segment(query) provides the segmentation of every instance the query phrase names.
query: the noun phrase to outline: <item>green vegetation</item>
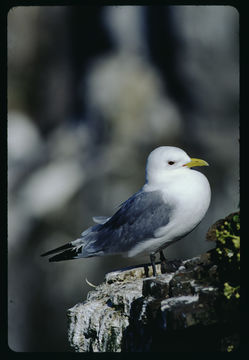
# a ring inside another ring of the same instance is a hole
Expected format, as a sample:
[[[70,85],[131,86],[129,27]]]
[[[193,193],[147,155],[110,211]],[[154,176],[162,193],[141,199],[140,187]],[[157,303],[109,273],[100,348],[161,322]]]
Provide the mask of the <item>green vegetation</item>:
[[[240,295],[239,273],[240,269],[240,216],[239,212],[230,215],[226,218],[218,223],[216,227],[216,262],[218,266],[218,272],[219,278],[223,286],[223,292],[225,297],[229,300],[233,298],[239,299]]]
[[[238,313],[240,296],[240,213],[236,212],[231,214],[224,219],[217,221],[210,229],[207,235],[207,239],[216,242],[216,248],[211,251],[211,259],[217,266],[217,276],[216,280],[221,294],[224,296],[220,299],[219,306],[221,317],[221,321],[230,325],[233,329],[234,334],[227,338],[224,338],[224,351],[231,352],[237,349],[239,342],[238,336],[239,322],[239,317]],[[231,314],[228,319],[227,314]]]

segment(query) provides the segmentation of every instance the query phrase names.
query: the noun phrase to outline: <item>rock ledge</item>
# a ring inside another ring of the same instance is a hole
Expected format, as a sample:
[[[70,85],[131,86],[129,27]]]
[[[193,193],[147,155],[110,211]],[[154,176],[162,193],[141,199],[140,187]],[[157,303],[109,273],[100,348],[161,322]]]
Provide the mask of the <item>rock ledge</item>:
[[[151,351],[203,351],[226,350],[229,344],[237,342],[237,333],[229,322],[229,315],[224,313],[222,304],[223,298],[218,289],[216,265],[211,262],[211,254],[207,253],[198,257],[183,261],[169,261],[166,275],[161,273],[160,265],[156,264],[159,276],[153,277],[151,266],[143,267],[143,266],[124,269],[106,274],[104,282],[88,293],[87,299],[68,310],[69,326],[68,336],[72,349],[77,352],[119,352],[123,351],[134,352],[140,351],[144,352]]]

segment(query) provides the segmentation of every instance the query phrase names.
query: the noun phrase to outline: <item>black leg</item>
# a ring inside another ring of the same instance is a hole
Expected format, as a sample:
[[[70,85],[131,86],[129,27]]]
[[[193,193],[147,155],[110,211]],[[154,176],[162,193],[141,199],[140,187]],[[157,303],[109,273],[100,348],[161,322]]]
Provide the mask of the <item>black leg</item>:
[[[160,250],[160,254],[161,268],[161,272],[162,274],[167,272],[166,267],[166,259],[162,250]]]
[[[156,276],[157,274],[156,272],[155,259],[156,258],[155,253],[151,253],[150,255],[150,259],[152,267],[153,272],[153,276]]]
[[[166,259],[162,250],[160,250],[160,260],[162,261],[166,261]]]
[[[144,264],[145,277],[147,277],[145,278],[149,277],[149,268],[147,264]]]

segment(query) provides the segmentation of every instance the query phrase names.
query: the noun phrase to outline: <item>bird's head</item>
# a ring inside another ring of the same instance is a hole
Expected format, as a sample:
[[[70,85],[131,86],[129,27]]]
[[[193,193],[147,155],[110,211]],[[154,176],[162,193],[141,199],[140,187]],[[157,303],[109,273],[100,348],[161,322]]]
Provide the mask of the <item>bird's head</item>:
[[[203,160],[189,157],[186,152],[179,148],[170,146],[162,146],[153,150],[148,157],[147,161],[146,170],[146,182],[160,182],[171,175],[175,173],[179,173],[179,171],[183,171],[183,176],[185,171],[189,170],[191,167],[200,166],[208,166],[207,162]]]

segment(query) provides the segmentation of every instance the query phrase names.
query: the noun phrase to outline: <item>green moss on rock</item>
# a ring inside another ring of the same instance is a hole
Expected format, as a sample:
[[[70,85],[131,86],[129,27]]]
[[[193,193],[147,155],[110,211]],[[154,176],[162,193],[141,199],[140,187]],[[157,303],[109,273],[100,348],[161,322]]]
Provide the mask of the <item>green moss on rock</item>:
[[[216,241],[216,248],[212,252],[212,259],[215,264],[217,264],[217,272],[221,290],[222,290],[224,295],[227,300],[234,299],[239,299],[240,295],[240,286],[239,282],[240,274],[240,213],[236,212],[231,214],[224,219],[217,221],[209,230],[207,234],[207,240]]]

